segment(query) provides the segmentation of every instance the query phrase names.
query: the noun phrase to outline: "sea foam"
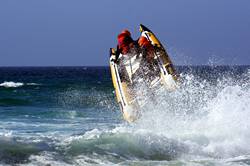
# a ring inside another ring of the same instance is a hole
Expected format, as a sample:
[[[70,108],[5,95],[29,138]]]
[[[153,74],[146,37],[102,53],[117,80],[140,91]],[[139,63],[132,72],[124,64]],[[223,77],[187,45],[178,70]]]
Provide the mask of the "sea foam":
[[[7,82],[8,81],[1,83],[0,86],[3,87],[9,88],[14,87],[20,87],[24,85],[24,83],[18,82],[11,82],[13,81]]]
[[[31,86],[39,85],[41,84],[33,83],[28,83],[16,82],[10,81],[6,81],[2,83],[1,82],[0,87],[11,88],[21,87],[26,85]]]

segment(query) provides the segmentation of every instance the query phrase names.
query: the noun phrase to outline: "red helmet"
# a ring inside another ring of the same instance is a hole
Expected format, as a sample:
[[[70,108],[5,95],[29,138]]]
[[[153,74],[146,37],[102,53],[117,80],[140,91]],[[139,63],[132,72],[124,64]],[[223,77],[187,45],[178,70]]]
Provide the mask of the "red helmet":
[[[121,49],[122,54],[125,54],[129,52],[131,46],[130,45],[132,42],[133,44],[133,39],[131,37],[131,33],[126,29],[124,30],[117,36],[119,49]]]
[[[126,29],[122,31],[121,34],[123,34],[127,36],[131,36],[131,33]]]
[[[128,44],[132,42],[133,41],[131,37],[131,33],[127,30],[126,29],[124,30],[117,36],[119,46],[121,44]]]

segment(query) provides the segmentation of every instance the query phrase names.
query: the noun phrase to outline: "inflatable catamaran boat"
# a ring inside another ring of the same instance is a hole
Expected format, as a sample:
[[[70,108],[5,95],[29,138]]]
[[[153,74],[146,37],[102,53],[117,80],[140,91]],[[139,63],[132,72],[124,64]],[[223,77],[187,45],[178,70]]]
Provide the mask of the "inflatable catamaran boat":
[[[138,99],[138,94],[134,93],[134,87],[144,83],[146,80],[143,79],[143,77],[137,77],[135,81],[134,75],[139,71],[146,73],[147,71],[141,69],[145,63],[142,63],[142,55],[137,55],[131,56],[121,55],[118,57],[126,57],[122,60],[117,63],[116,58],[116,51],[113,47],[110,50],[110,66],[113,84],[114,85],[116,97],[120,107],[122,113],[125,120],[129,122],[132,122],[139,118],[141,109],[147,102]],[[147,82],[148,88],[154,88],[159,86],[164,87],[168,90],[174,90],[177,86],[177,76],[175,70],[171,61],[168,55],[163,46],[153,33],[152,31],[151,31],[143,25],[140,25],[140,29],[141,35],[147,38],[151,43],[154,47],[154,69],[148,69],[154,72],[153,77]],[[126,75],[126,79],[124,79],[124,75]]]

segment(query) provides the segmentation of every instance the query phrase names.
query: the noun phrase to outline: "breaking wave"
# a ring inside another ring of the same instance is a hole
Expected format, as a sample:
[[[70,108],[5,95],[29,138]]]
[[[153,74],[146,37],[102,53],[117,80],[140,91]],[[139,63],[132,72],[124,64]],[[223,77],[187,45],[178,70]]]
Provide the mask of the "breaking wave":
[[[1,82],[0,87],[11,88],[15,88],[25,86],[25,85],[30,86],[34,85],[38,85],[40,84],[32,83],[26,83],[18,82],[6,81],[2,83]]]
[[[7,88],[16,87],[20,87],[24,85],[24,83],[18,82],[4,82],[0,84],[0,86]]]

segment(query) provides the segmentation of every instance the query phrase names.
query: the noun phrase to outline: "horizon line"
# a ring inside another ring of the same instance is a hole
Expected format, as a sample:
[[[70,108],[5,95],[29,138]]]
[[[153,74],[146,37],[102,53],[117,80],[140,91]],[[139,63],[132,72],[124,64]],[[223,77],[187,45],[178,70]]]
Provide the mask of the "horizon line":
[[[39,68],[54,67],[109,67],[109,65],[91,65],[93,66],[87,65],[80,66],[76,65],[60,65],[56,66],[58,65],[53,66],[51,65],[47,66],[43,65],[39,66],[31,66],[25,65],[23,66],[0,66],[0,68],[19,68],[24,67],[22,68],[28,67],[37,68],[35,67]],[[186,66],[184,67],[188,66],[192,67],[203,66],[209,66],[213,67],[224,66],[250,66],[250,64],[247,65],[243,64],[237,64],[231,65],[233,64],[225,65],[227,64],[214,65],[203,64],[199,65],[175,65],[173,66],[181,67]]]

